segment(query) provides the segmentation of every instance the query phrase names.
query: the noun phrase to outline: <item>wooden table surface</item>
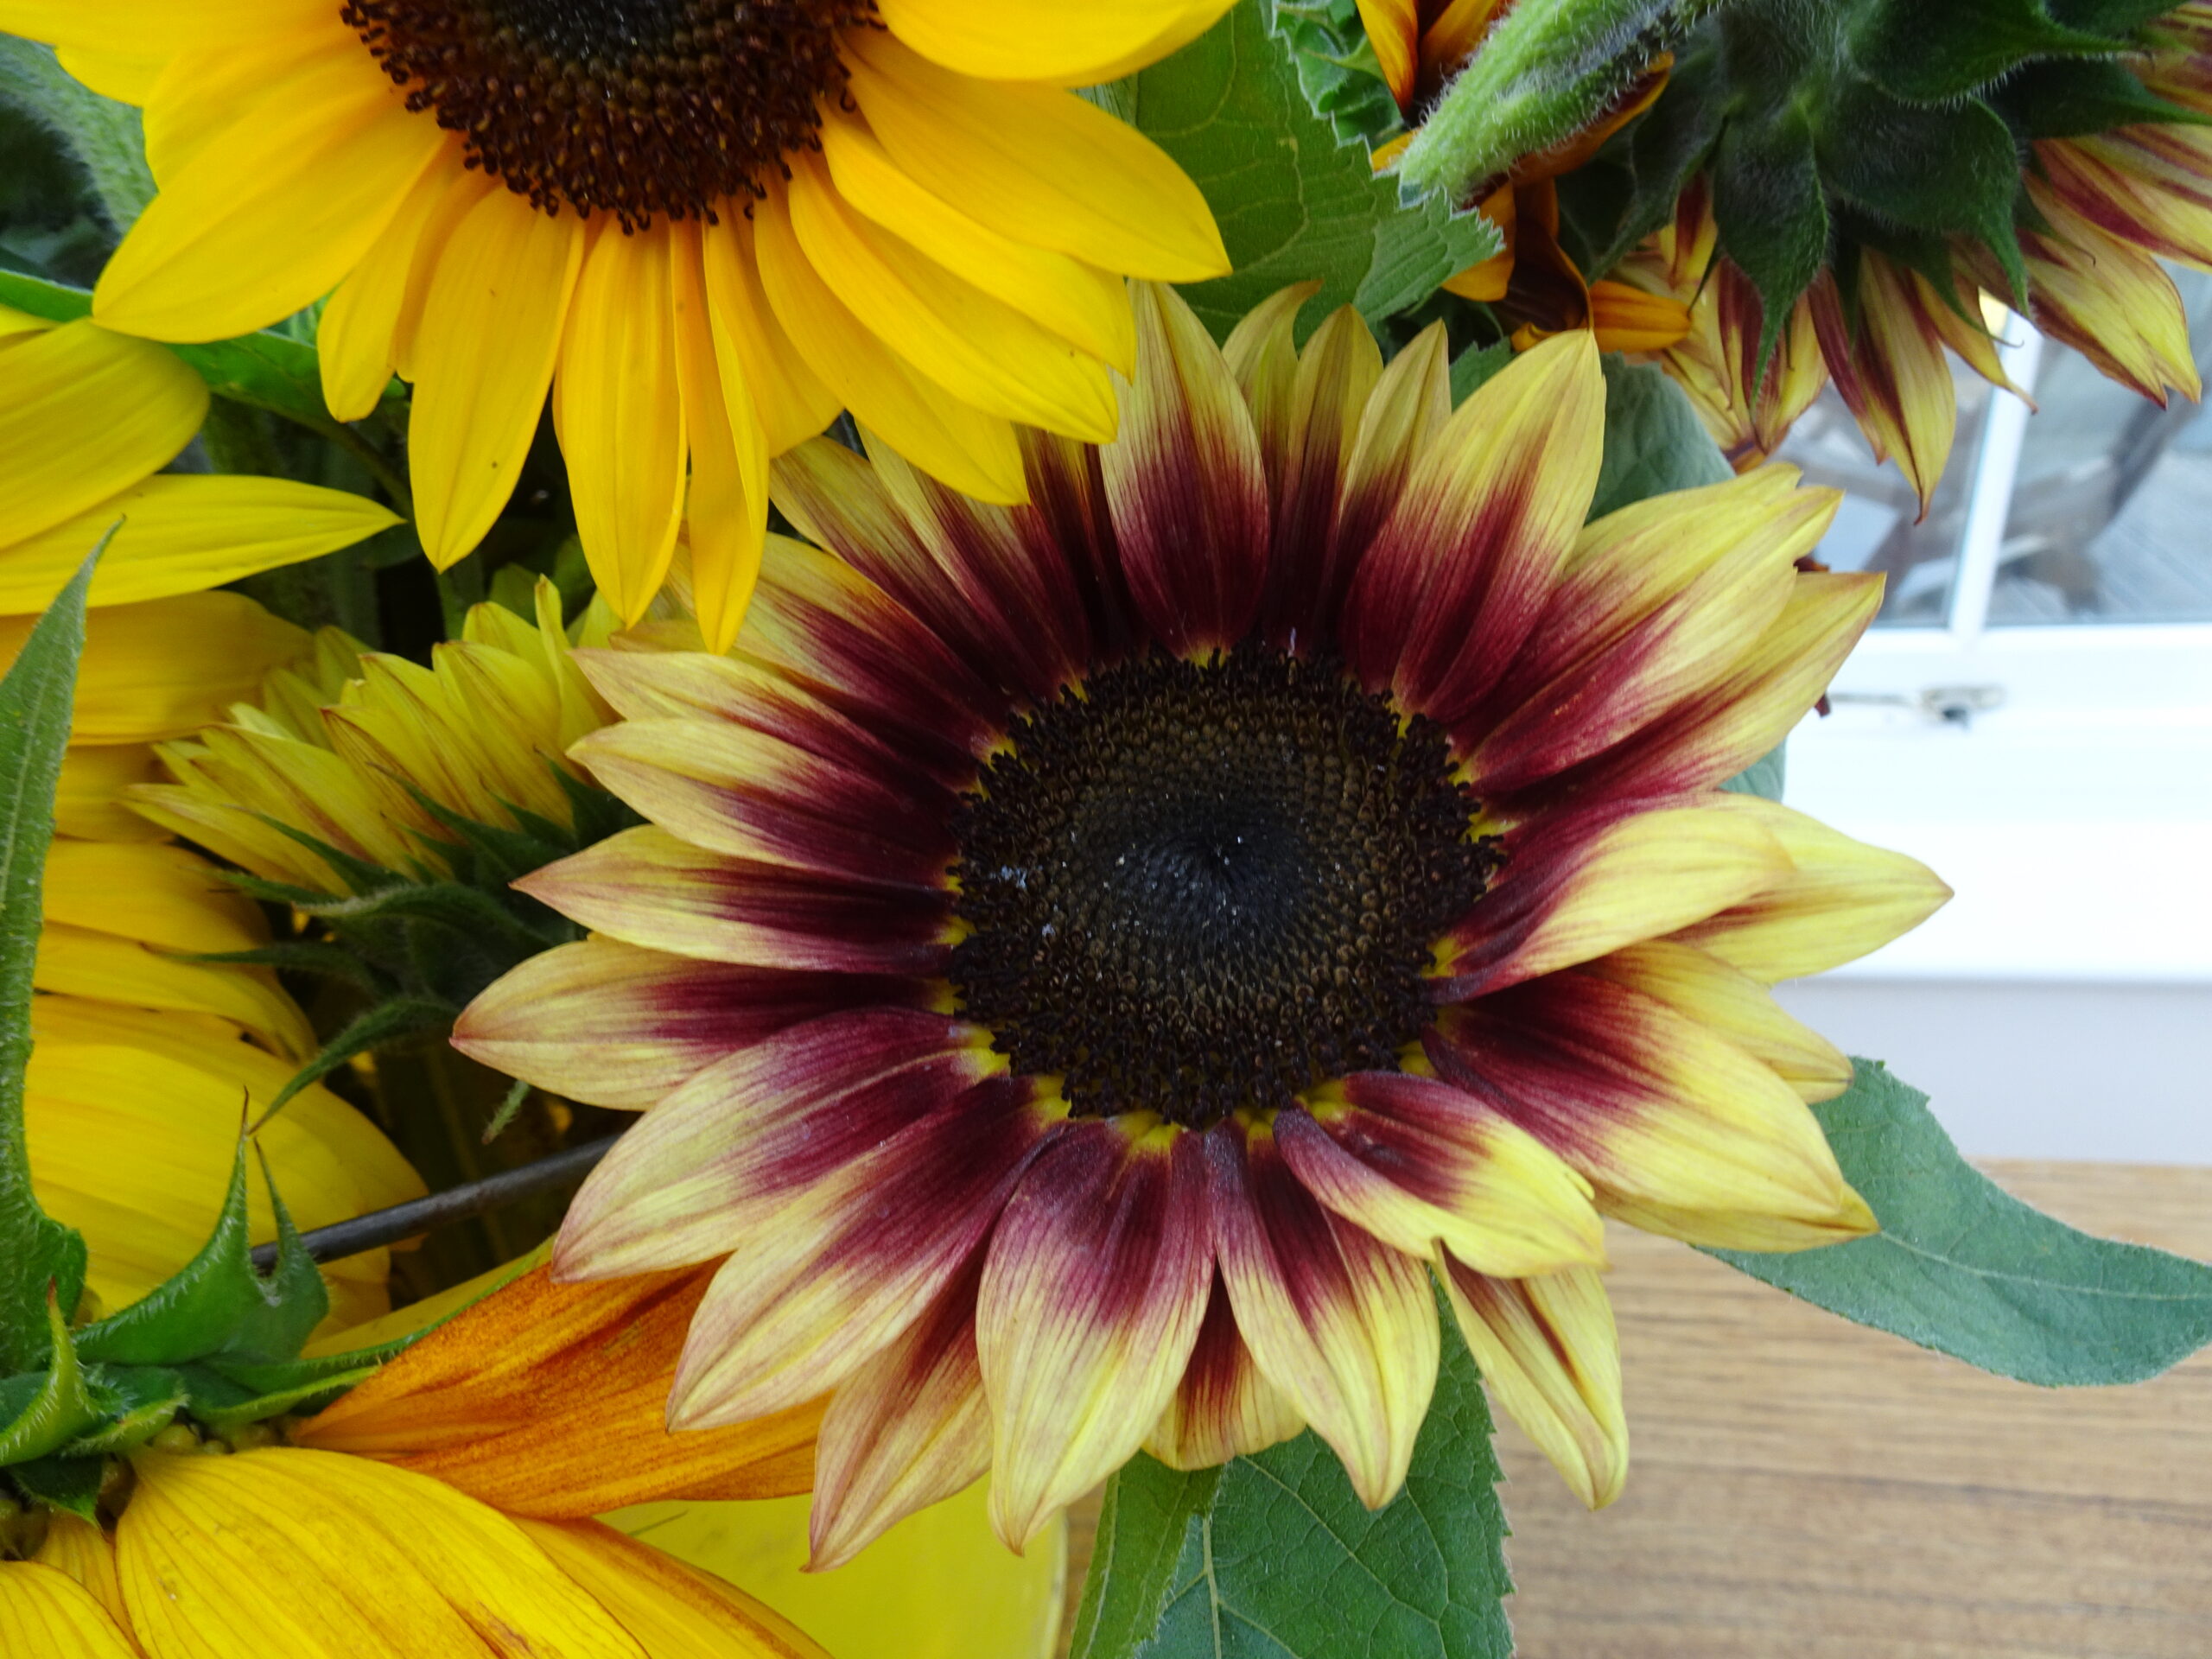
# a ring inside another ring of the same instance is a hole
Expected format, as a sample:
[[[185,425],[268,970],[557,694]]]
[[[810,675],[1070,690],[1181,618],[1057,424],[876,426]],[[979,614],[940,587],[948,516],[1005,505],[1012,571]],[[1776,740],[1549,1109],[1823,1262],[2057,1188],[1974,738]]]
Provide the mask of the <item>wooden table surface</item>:
[[[2212,1351],[2152,1382],[2127,1389],[2050,1391],[1995,1378],[1799,1303],[1685,1247],[1613,1229],[1611,1285],[1621,1327],[1634,1453],[1626,1495],[1606,1512],[1586,1514],[1516,1429],[1500,1427],[1516,1592],[1508,1605],[1527,1659],[2212,1659]],[[2010,1162],[1986,1166],[2016,1194],[2088,1230],[2212,1259],[2212,1170]],[[1082,1579],[1094,1508],[1076,1516],[1071,1595]]]

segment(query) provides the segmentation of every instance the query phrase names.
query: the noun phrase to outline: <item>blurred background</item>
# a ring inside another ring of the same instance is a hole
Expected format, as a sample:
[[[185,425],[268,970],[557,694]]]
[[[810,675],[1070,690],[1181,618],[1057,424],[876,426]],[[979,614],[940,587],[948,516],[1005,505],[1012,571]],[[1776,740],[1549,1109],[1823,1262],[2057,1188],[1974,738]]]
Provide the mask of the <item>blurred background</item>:
[[[1881,569],[1890,579],[1883,613],[1835,683],[1829,716],[1808,718],[1789,743],[1787,800],[1843,830],[1923,857],[1958,891],[1952,905],[1892,946],[1816,982],[1783,988],[1785,1004],[1850,1052],[1878,1056],[1923,1090],[1968,1156],[2212,1164],[2212,412],[2177,397],[2164,410],[2104,378],[2087,360],[2007,314],[1999,322],[2007,369],[2035,409],[1957,365],[1959,427],[1952,461],[1924,520],[1897,469],[1876,464],[1832,387],[1779,453],[1847,497],[1817,556],[1837,569]],[[2197,340],[2212,340],[2212,276],[2176,272]]]

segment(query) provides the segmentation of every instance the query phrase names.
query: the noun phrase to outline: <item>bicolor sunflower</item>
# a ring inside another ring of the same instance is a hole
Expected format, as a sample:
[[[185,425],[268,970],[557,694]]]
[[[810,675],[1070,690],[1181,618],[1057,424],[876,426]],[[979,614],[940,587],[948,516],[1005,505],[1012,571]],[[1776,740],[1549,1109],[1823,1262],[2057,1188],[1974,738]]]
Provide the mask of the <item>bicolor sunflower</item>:
[[[368,414],[395,371],[416,385],[410,438],[414,504],[424,548],[444,568],[476,546],[508,499],[550,391],[583,545],[603,594],[633,622],[661,585],[690,491],[704,631],[725,645],[743,612],[766,521],[766,462],[849,408],[927,473],[985,499],[1014,502],[1024,486],[1014,422],[1102,441],[1115,429],[1110,369],[1128,370],[1131,331],[1121,273],[1182,282],[1223,274],[1229,266],[1205,199],[1160,149],[1071,91],[1160,58],[1211,24],[1230,0],[787,0],[514,8],[477,0],[300,0],[179,8],[133,0],[5,0],[0,27],[60,45],[67,66],[97,90],[143,106],[156,196],[101,275],[95,314],[111,326],[162,339],[210,340],[270,325],[328,295],[319,335],[325,396],[340,419]]]
[[[542,1272],[496,1292],[427,1336],[324,1415],[213,1434],[179,1421],[111,1464],[93,1522],[47,1510],[0,1516],[0,1649],[35,1659],[426,1659],[426,1656],[559,1654],[579,1659],[826,1659],[819,1647],[765,1605],[588,1517],[595,1510],[650,1496],[759,1497],[804,1489],[814,1415],[804,1412],[709,1435],[675,1437],[662,1425],[660,1404],[681,1331],[687,1289],[669,1278],[609,1287],[545,1287]]]
[[[584,670],[624,718],[580,743],[576,756],[649,820],[521,884],[595,931],[496,983],[459,1022],[454,1041],[480,1059],[578,1098],[635,1106],[646,1077],[660,1094],[583,1188],[557,1243],[556,1274],[586,1279],[721,1262],[692,1320],[669,1409],[677,1425],[732,1423],[830,1392],[815,1472],[815,1558],[835,1563],[900,1515],[988,1474],[995,1524],[1015,1545],[1142,1446],[1176,1466],[1204,1466],[1313,1427],[1374,1506],[1402,1484],[1440,1353],[1433,1274],[1492,1387],[1590,1503],[1614,1496],[1626,1462],[1614,1330],[1599,1277],[1601,1214],[1703,1244],[1798,1249],[1871,1228],[1805,1104],[1845,1087],[1847,1062],[1770,1000],[1767,985],[1867,951],[1924,918],[1947,892],[1923,867],[1719,785],[1775,745],[1810,707],[1879,601],[1878,577],[1798,571],[1835,505],[1782,467],[1586,521],[1602,448],[1604,382],[1586,332],[1541,341],[1453,411],[1440,326],[1387,364],[1349,309],[1294,348],[1295,290],[1260,308],[1218,349],[1172,291],[1144,287],[1122,435],[1103,448],[1025,434],[1030,503],[1013,509],[960,498],[880,447],[801,446],[777,470],[779,507],[817,545],[775,537],[734,652],[587,652]]]

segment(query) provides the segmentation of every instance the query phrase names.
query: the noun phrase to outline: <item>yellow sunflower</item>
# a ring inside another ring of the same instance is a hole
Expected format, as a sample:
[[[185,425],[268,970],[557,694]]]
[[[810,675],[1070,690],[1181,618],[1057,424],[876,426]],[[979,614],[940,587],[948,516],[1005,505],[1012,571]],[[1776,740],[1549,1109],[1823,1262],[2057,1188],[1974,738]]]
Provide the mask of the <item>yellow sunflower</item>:
[[[819,431],[842,405],[928,473],[987,499],[1015,502],[1025,488],[1014,422],[1102,442],[1115,429],[1109,369],[1128,369],[1131,329],[1120,273],[1182,282],[1222,274],[1228,263],[1204,198],[1162,151],[1066,88],[1117,77],[1194,38],[1231,0],[690,0],[652,6],[600,0],[541,13],[474,0],[238,0],[180,7],[140,0],[0,0],[0,27],[62,47],[65,64],[99,91],[144,105],[149,161],[160,192],[102,273],[95,314],[110,326],[162,339],[207,340],[264,327],[328,295],[320,329],[325,394],[340,419],[365,415],[395,370],[416,386],[410,440],[416,524],[433,561],[447,567],[479,543],[509,497],[550,390],[585,550],[604,594],[634,621],[663,582],[689,488],[704,631],[726,645],[743,612],[765,533],[767,459]]]
[[[458,1023],[464,1051],[576,1098],[636,1106],[641,1075],[666,1082],[572,1205],[554,1271],[582,1279],[721,1261],[691,1320],[670,1408],[677,1424],[732,1423],[830,1390],[813,1500],[817,1561],[836,1562],[899,1516],[989,1474],[994,1522],[1016,1545],[1142,1446],[1178,1466],[1204,1466],[1313,1427],[1374,1506],[1399,1490],[1436,1374],[1435,1273],[1491,1386],[1590,1503],[1618,1491],[1627,1456],[1613,1327],[1599,1280],[1601,1213],[1700,1244],[1800,1249],[1871,1227],[1806,1105],[1847,1085],[1845,1059],[1770,1001],[1768,985],[1856,957],[1916,924],[1947,895],[1924,867],[1718,785],[1771,747],[1809,708],[1879,601],[1879,577],[1797,571],[1835,505],[1782,467],[1586,521],[1601,451],[1605,383],[1586,332],[1538,343],[1454,412],[1440,325],[1386,365],[1358,316],[1341,310],[1295,350],[1293,289],[1216,346],[1178,296],[1143,287],[1122,435],[1101,448],[1027,434],[1030,504],[1010,509],[954,495],[886,449],[803,445],[777,468],[778,505],[819,547],[772,537],[757,599],[734,653],[592,651],[579,660],[623,719],[583,741],[576,757],[651,821],[528,878],[526,890],[595,931],[503,978]]]
[[[0,1518],[0,1652],[28,1659],[431,1659],[433,1656],[561,1655],[569,1659],[826,1659],[820,1648],[766,1605],[589,1517],[593,1510],[643,1496],[755,1497],[804,1489],[815,1414],[807,1411],[717,1434],[672,1437],[659,1408],[680,1332],[683,1285],[664,1279],[577,1291],[543,1286],[543,1273],[499,1291],[426,1337],[338,1407],[295,1423],[257,1423],[220,1437],[179,1421],[112,1464],[99,1501],[99,1524],[44,1510]],[[475,1469],[427,1473],[408,1452],[420,1447],[494,1449]]]

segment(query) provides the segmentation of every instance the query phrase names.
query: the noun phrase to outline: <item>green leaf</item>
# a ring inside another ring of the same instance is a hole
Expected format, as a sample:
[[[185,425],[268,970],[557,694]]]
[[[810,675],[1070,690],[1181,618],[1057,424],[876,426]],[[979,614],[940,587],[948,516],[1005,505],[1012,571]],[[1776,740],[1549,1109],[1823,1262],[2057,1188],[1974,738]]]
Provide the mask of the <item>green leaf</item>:
[[[99,1525],[98,1502],[106,1463],[103,1457],[51,1455],[11,1466],[7,1472],[25,1496],[48,1507],[68,1513],[92,1524]]]
[[[1605,440],[1599,480],[1589,516],[1592,520],[1653,495],[1723,482],[1734,474],[1699,419],[1686,394],[1658,367],[1648,365],[1631,365],[1616,354],[1602,359],[1606,385]]]
[[[45,1310],[49,1362],[44,1369],[7,1379],[8,1389],[16,1398],[0,1397],[14,1407],[0,1427],[0,1466],[41,1458],[58,1450],[100,1421],[103,1414],[88,1393],[84,1370],[56,1300],[49,1291]]]
[[[327,1293],[270,1183],[279,1230],[278,1267],[264,1280],[251,1264],[245,1139],[241,1135],[225,1202],[209,1238],[192,1261],[145,1297],[78,1333],[78,1345],[87,1358],[123,1365],[173,1365],[226,1351],[281,1359],[293,1354],[328,1311]]]
[[[1799,1254],[1712,1251],[1732,1266],[1822,1307],[1999,1374],[2046,1386],[2120,1384],[2155,1376],[2212,1341],[2212,1268],[2153,1249],[2090,1236],[2015,1200],[1966,1163],[1927,1108],[1927,1098],[1873,1062],[1859,1060],[1852,1089],[1815,1110],[1844,1173],[1880,1218],[1881,1234]]]
[[[0,685],[0,1375],[47,1365],[50,1344],[46,1306],[52,1296],[72,1313],[82,1292],[86,1250],[80,1235],[45,1216],[33,1191],[24,1126],[24,1077],[31,1050],[29,1020],[35,964],[41,926],[43,863],[51,838],[56,784],[69,730],[78,662],[83,648],[86,595],[95,564],[111,529],[40,619]]]
[[[118,232],[127,231],[152,199],[156,187],[145,161],[142,121],[137,110],[92,92],[62,69],[51,47],[0,35],[0,97],[56,132],[89,177],[103,209]]]
[[[1778,746],[1736,776],[1723,782],[1719,786],[1722,790],[1754,795],[1777,803],[1783,799],[1785,779],[1785,744]]]
[[[1093,1561],[1074,1630],[1071,1659],[1503,1659],[1513,1650],[1502,1600],[1511,1587],[1501,1547],[1507,1529],[1495,1487],[1502,1475],[1491,1446],[1491,1423],[1478,1375],[1447,1306],[1441,1308],[1446,1344],[1438,1383],[1403,1493],[1379,1513],[1360,1507],[1333,1452],[1309,1432],[1286,1444],[1210,1471],[1179,1474],[1140,1454],[1108,1486]]]
[[[1293,282],[1319,278],[1323,285],[1313,317],[1349,302],[1372,323],[1424,300],[1447,276],[1495,253],[1503,244],[1497,229],[1478,213],[1454,213],[1440,200],[1412,210],[1400,207],[1395,181],[1374,176],[1363,143],[1340,143],[1330,123],[1309,107],[1285,42],[1272,31],[1273,0],[1237,4],[1207,35],[1135,77],[1135,120],[1201,187],[1211,206],[1236,268],[1234,275],[1185,288],[1185,297],[1218,338],[1266,296]]]
[[[1932,102],[1956,99],[1974,92],[2029,59],[2106,54],[2124,49],[2126,42],[2057,22],[2040,0],[1878,0],[1859,13],[1849,42],[1856,66],[1887,91],[1907,101]]]
[[[264,331],[231,340],[200,344],[168,343],[168,348],[196,371],[216,396],[270,412],[326,435],[340,429],[324,403],[315,347],[276,333]],[[0,303],[50,321],[67,321],[91,315],[91,292],[16,272],[0,270]],[[386,391],[387,400],[397,400],[405,395],[396,381]]]
[[[1829,227],[1811,126],[1802,109],[1791,105],[1762,119],[1732,119],[1722,132],[1712,167],[1713,202],[1721,246],[1751,281],[1760,295],[1764,316],[1758,361],[1761,373],[1793,304],[1817,276],[1827,253]]]
[[[1510,363],[1514,353],[1510,340],[1498,340],[1484,346],[1470,346],[1451,362],[1450,384],[1452,400],[1455,407]]]

